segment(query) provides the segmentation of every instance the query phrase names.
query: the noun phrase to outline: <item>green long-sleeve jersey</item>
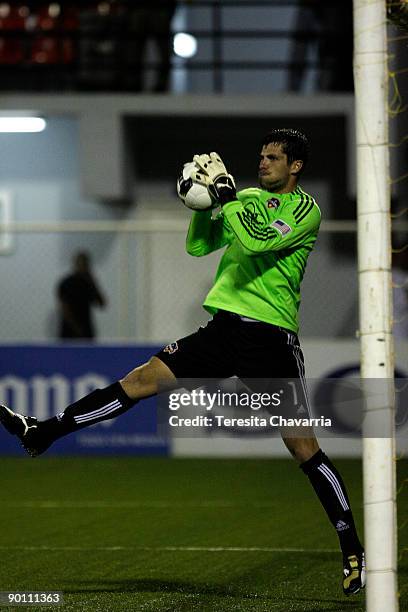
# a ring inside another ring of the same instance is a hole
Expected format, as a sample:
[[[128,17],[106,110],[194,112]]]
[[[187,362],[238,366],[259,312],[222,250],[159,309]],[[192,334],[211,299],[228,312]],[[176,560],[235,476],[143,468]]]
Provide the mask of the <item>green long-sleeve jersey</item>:
[[[274,194],[258,188],[249,188],[239,192],[236,200],[226,204],[214,219],[210,211],[193,212],[187,236],[187,252],[194,256],[203,256],[223,247],[227,246],[219,264],[214,283],[203,304],[204,308],[213,314],[219,309],[230,311],[246,317],[273,324],[298,332],[298,311],[300,303],[300,287],[308,257],[316,241],[321,219],[320,209],[312,197],[298,187],[292,193]]]

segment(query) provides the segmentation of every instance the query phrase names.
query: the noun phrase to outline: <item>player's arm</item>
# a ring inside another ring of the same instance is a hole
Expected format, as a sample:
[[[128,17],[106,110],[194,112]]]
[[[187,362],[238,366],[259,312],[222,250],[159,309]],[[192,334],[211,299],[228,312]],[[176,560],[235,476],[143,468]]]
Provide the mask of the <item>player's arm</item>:
[[[193,212],[187,236],[186,248],[188,253],[195,256],[201,256],[206,255],[227,245],[233,236],[221,213],[216,218],[212,218],[211,210],[206,211]],[[234,179],[227,171],[218,153],[213,152],[209,154],[195,155],[193,159],[195,169],[191,174],[191,178],[196,182],[206,187],[211,195],[213,201],[222,204],[231,199],[236,198],[235,185]],[[229,196],[233,192],[233,198]]]
[[[233,201],[223,205],[223,212],[234,235],[248,254],[256,256],[271,251],[277,251],[290,248],[294,248],[303,244],[305,240],[311,233],[316,232],[320,224],[321,217],[319,209],[312,198],[306,199],[298,209],[294,208],[293,212],[287,209],[282,211],[279,217],[266,226],[250,211],[246,210],[240,202]]]
[[[224,219],[220,213],[216,218],[212,218],[212,210],[207,211],[193,212],[188,230],[186,242],[186,249],[189,254],[195,256],[204,256],[227,245],[230,240],[230,235],[224,225]]]

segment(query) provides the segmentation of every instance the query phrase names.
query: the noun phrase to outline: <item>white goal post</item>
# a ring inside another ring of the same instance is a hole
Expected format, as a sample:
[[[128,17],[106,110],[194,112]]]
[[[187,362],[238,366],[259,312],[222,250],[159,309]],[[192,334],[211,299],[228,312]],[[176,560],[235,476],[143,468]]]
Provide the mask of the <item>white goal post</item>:
[[[361,376],[369,387],[369,379],[383,379],[385,390],[383,401],[374,405],[367,402],[365,420],[369,422],[380,415],[389,428],[387,437],[379,438],[364,437],[363,447],[365,542],[367,565],[366,611],[371,612],[394,612],[398,611],[397,570],[396,484],[394,413],[395,407],[393,384],[394,370],[392,324],[391,233],[388,134],[388,93],[386,0],[354,0],[354,67],[356,123],[358,251],[361,358]]]

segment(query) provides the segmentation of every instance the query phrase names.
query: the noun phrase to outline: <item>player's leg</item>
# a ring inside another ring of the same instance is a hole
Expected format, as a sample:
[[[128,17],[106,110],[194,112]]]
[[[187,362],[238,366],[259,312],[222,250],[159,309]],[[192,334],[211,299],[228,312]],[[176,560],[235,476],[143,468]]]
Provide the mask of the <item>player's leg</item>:
[[[283,441],[291,454],[298,463],[302,464],[308,460],[319,451],[319,444],[311,428],[307,428],[307,432],[302,426],[301,430],[298,428],[285,427],[280,429],[281,436]]]
[[[34,417],[26,416],[15,413],[5,406],[0,406],[0,421],[9,432],[18,436],[27,452],[34,457],[44,452],[55,440],[65,435],[101,421],[117,417],[136,404],[139,400],[157,394],[160,385],[172,386],[176,384],[176,379],[169,367],[155,356],[146,363],[133,370],[122,379],[103,389],[96,389],[86,396],[70,405],[61,413],[56,416],[41,422]]]
[[[343,583],[344,592],[348,594],[356,592],[364,586],[363,550],[357,534],[349,501],[344,483],[339,473],[329,459],[320,448],[312,429],[303,427],[287,427],[280,430],[285,444],[309,479],[324,509],[337,532],[343,554],[345,573]],[[310,413],[305,376],[304,359],[297,335],[289,331],[273,326],[248,323],[244,334],[235,334],[242,345],[246,337],[250,337],[250,345],[246,346],[245,355],[246,362],[241,365],[246,374],[253,371],[252,378],[263,377],[274,389],[283,388],[282,403],[279,409],[283,417],[290,418],[307,417]]]
[[[218,339],[219,334],[217,325],[211,320],[208,325],[194,333],[166,346],[146,363],[134,369],[117,382],[103,390],[97,390],[68,407],[63,413],[43,423],[51,432],[52,437],[58,437],[104,420],[118,416],[129,409],[140,400],[155,395],[162,390],[168,390],[177,386],[177,380],[183,377],[195,378],[199,375],[215,376],[219,368],[224,372],[226,368],[221,359],[218,343],[213,339]]]
[[[123,390],[129,398],[137,401],[141,399],[155,395],[165,386],[173,386],[177,381],[176,377],[168,366],[160,359],[154,355],[147,363],[134,369],[123,378],[119,382]]]
[[[301,434],[297,428],[283,428],[281,432],[282,438],[286,446],[307,476],[321,503],[330,521],[336,530],[343,556],[343,588],[345,595],[356,593],[365,586],[365,572],[364,551],[359,539],[355,525],[350,503],[344,482],[340,474],[329,458],[320,448],[311,429]]]
[[[28,453],[33,456],[41,454],[58,438],[98,422],[116,417],[129,409],[138,401],[156,394],[162,388],[175,388],[178,378],[225,378],[233,375],[233,359],[222,350],[222,324],[216,316],[206,327],[163,348],[145,364],[133,370],[122,379],[103,389],[98,389],[67,407],[65,411],[45,421],[39,422],[36,418],[15,413],[5,406],[0,406],[0,422],[11,433],[17,436]]]
[[[284,443],[298,462],[302,470],[306,474],[331,522],[336,530],[343,555],[343,566],[344,570],[343,589],[346,594],[356,593],[364,586],[365,582],[364,552],[357,533],[348,496],[344,482],[339,472],[324,452],[320,449],[312,428],[303,429],[301,433],[298,428],[285,428],[281,432]],[[297,337],[289,334],[287,360],[286,358],[287,377],[298,376],[292,383],[296,389],[297,403],[295,407],[295,413],[299,405],[311,414],[305,377],[304,357]]]

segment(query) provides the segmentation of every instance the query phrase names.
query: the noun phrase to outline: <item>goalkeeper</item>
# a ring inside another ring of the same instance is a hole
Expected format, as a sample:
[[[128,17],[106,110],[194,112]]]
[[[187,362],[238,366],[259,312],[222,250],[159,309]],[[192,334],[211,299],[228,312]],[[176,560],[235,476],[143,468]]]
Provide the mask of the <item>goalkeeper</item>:
[[[248,188],[236,194],[234,180],[217,154],[195,156],[193,180],[205,185],[222,209],[214,219],[211,211],[193,212],[187,236],[187,252],[195,256],[202,256],[225,247],[212,287],[205,300],[204,308],[213,316],[206,327],[165,347],[147,362],[106,388],[98,389],[67,407],[63,413],[42,422],[33,417],[21,415],[4,406],[0,406],[0,420],[9,432],[18,436],[26,450],[33,456],[41,454],[58,438],[103,420],[116,417],[133,406],[140,400],[158,393],[161,384],[177,388],[177,378],[203,378],[224,379],[235,375],[242,378],[296,379],[303,394],[303,404],[307,406],[303,356],[297,335],[300,286],[308,257],[315,244],[321,217],[319,208],[313,198],[302,190],[297,182],[308,160],[308,143],[304,133],[291,129],[274,129],[263,139],[259,162],[259,188]],[[365,586],[364,553],[357,534],[345,486],[338,471],[320,448],[312,432],[306,437],[299,437],[286,430],[281,432],[285,444],[310,481],[338,535],[343,557],[343,589],[345,594],[355,593]]]

